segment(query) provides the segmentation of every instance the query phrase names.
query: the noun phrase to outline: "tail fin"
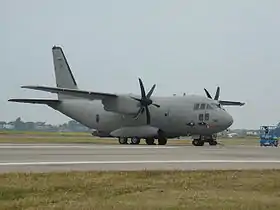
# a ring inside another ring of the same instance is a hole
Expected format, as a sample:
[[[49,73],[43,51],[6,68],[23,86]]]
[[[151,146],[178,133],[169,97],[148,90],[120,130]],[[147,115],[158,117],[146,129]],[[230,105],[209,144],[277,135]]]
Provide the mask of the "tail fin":
[[[55,46],[53,46],[52,50],[53,56],[53,60],[54,68],[55,72],[56,82],[57,87],[61,88],[78,89],[77,83],[76,82],[69,65],[61,47]],[[58,99],[67,99],[74,98],[73,96],[65,95],[58,93]]]

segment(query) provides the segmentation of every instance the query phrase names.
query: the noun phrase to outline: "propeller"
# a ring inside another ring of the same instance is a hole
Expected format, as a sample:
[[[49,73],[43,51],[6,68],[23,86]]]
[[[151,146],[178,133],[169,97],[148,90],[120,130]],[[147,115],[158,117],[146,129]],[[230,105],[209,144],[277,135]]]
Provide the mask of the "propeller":
[[[160,107],[160,105],[153,103],[153,102],[150,98],[156,86],[155,83],[150,90],[146,96],[146,94],[144,86],[142,81],[139,77],[138,81],[139,80],[140,87],[141,93],[141,99],[134,97],[131,96],[131,98],[139,102],[140,102],[140,107],[137,113],[134,118],[137,119],[139,118],[140,114],[142,114],[145,110],[146,112],[147,124],[150,124],[150,112],[148,106],[152,105],[158,108]]]
[[[216,93],[214,99],[214,100],[218,100],[220,95],[220,87],[217,87]],[[210,94],[207,90],[207,89],[204,88],[204,92],[205,91],[208,98],[212,99],[211,95]]]
[[[219,100],[220,92],[220,87],[217,87],[217,88],[214,99],[215,100],[221,105],[227,105],[231,106],[229,105],[236,106],[242,106],[246,104],[242,102],[232,101]],[[208,98],[213,99],[209,92],[208,93],[207,89],[204,88],[204,90]]]

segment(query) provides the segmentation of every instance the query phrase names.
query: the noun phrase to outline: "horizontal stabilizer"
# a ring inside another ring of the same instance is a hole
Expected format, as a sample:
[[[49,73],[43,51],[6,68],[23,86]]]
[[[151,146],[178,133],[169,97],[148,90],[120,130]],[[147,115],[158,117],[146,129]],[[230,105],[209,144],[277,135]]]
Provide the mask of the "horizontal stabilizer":
[[[219,100],[219,102],[221,105],[228,106],[242,106],[246,104],[242,102],[230,101]]]
[[[80,90],[64,88],[59,88],[43,86],[22,86],[22,88],[24,88],[38,90],[53,93],[60,93],[66,95],[88,99],[93,100],[102,100],[107,97],[111,97],[116,98],[117,96],[118,95],[107,93],[94,92],[88,91]]]
[[[24,103],[39,104],[43,104],[47,105],[52,106],[56,105],[60,103],[60,101],[55,99],[10,99],[7,101],[12,102]]]

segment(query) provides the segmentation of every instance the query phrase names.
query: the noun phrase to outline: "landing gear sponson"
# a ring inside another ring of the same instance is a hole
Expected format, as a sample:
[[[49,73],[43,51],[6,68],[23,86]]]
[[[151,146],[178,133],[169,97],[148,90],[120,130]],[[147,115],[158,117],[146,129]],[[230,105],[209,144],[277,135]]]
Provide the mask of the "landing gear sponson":
[[[120,144],[133,144],[135,145],[140,144],[141,138],[135,137],[131,138],[121,137],[119,138],[118,139]],[[167,141],[168,140],[164,137],[160,137],[156,140],[158,140],[158,145],[166,145]],[[146,138],[145,141],[147,145],[155,145],[155,138],[151,138],[153,137],[149,138]],[[130,138],[130,142],[128,141]]]
[[[207,143],[208,141],[209,145],[213,145],[213,146],[217,145],[216,137],[215,135],[209,136],[203,136],[199,135],[201,136],[195,137],[194,138],[192,142],[193,145],[196,146],[203,146],[206,141]]]

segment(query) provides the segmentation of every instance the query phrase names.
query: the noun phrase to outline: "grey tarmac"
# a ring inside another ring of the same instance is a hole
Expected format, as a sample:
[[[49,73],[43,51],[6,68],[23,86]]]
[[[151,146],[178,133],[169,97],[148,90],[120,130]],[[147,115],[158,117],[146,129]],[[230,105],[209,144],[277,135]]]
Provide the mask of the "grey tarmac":
[[[280,169],[280,149],[271,147],[245,146],[207,146],[202,147],[186,146],[182,145],[178,146],[171,146],[127,145],[105,145],[83,144],[0,144],[0,173],[13,172],[42,172],[65,171],[106,170],[122,171],[137,170],[190,170],[241,169]]]

